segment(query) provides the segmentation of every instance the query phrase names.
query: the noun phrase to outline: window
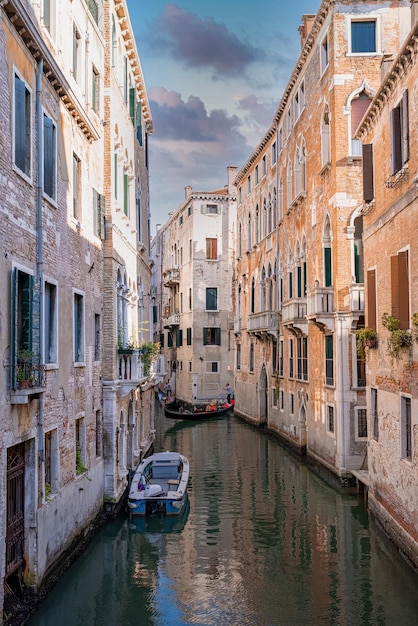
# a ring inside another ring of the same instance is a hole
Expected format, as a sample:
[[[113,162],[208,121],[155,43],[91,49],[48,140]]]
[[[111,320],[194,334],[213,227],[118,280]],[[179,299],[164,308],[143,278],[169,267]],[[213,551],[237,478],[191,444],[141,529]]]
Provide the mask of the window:
[[[100,410],[96,410],[96,456],[101,458],[103,451],[103,432],[102,415]]]
[[[378,409],[378,403],[377,388],[371,388],[371,418],[372,434],[373,438],[377,441],[379,440],[379,432]]]
[[[105,196],[100,194],[93,188],[93,223],[94,235],[101,239],[105,239]]]
[[[176,347],[181,347],[183,342],[183,340],[182,329],[176,329]]]
[[[56,0],[43,0],[43,23],[45,28],[47,29],[51,36],[54,36],[55,14],[55,8]]]
[[[188,295],[188,302],[189,310],[192,310],[192,288],[189,288]]]
[[[293,190],[292,169],[292,163],[290,159],[289,159],[287,167],[287,206],[290,207],[293,199]]]
[[[278,375],[283,378],[284,372],[284,343],[283,339],[280,339],[279,344],[279,354],[278,371]]]
[[[252,342],[250,345],[250,350],[249,369],[250,373],[254,373],[254,355],[255,357],[254,349],[254,345]]]
[[[217,288],[206,288],[206,310],[209,311],[217,311],[218,307],[217,298]]]
[[[409,294],[410,289],[409,282],[409,269],[408,250],[397,253],[399,254],[390,257],[391,265],[391,295],[392,315],[399,320],[399,328],[405,330],[410,329]]]
[[[78,221],[82,220],[81,219],[81,162],[77,155],[73,152],[73,217]]]
[[[357,384],[357,387],[365,387],[366,385],[366,375],[365,358],[359,355],[357,351],[355,349],[356,361]]]
[[[85,429],[84,420],[81,418],[75,420],[75,438],[76,454],[75,465],[76,475],[84,473],[87,469],[85,465],[86,459],[86,448]]]
[[[362,91],[355,96],[351,101],[350,110],[350,118],[351,136],[350,138],[351,148],[350,152],[351,156],[361,156],[361,144],[360,140],[354,137],[358,127],[370,104],[371,99],[363,89]]]
[[[135,87],[130,87],[129,90],[129,114],[133,125],[135,128],[136,122],[136,91]]]
[[[48,499],[49,494],[57,492],[59,488],[59,454],[57,430],[53,429],[45,433],[44,446],[44,454],[45,460],[44,465],[45,499]]]
[[[251,191],[251,176],[248,176],[247,181],[247,193],[249,194]]]
[[[266,174],[266,158],[265,154],[262,158],[262,176],[264,177]]]
[[[356,417],[355,422],[356,431],[355,436],[356,440],[366,440],[368,435],[367,430],[367,408],[360,408],[356,407],[355,410]]]
[[[412,433],[411,410],[411,398],[409,397],[401,396],[401,457],[408,460],[412,460]]]
[[[32,386],[39,386],[39,368],[33,367],[39,364],[39,357],[36,349],[35,338],[36,340],[35,331],[40,329],[33,329],[34,319],[33,309],[34,303],[34,280],[32,276],[14,267],[12,277],[11,328],[12,374],[12,388],[16,389],[18,385],[18,378],[26,380],[38,377],[37,379],[32,381]]]
[[[255,185],[258,185],[259,183],[259,167],[257,164],[255,167]]]
[[[409,159],[409,119],[408,96],[407,89],[404,93],[398,106],[391,110],[390,115],[391,145],[391,174],[395,174],[402,169]]]
[[[279,130],[278,137],[278,146],[279,152],[280,154],[283,148],[283,129],[282,126]]]
[[[277,374],[278,368],[278,360],[277,345],[277,341],[274,337],[272,340],[272,370],[273,374]]]
[[[250,308],[251,313],[255,313],[255,280],[253,276],[251,284],[251,310]]]
[[[87,0],[86,4],[96,24],[98,24],[99,16],[99,10],[98,1],[96,0]]]
[[[276,163],[277,159],[277,150],[276,143],[275,141],[272,145],[272,149],[271,154],[272,165]]]
[[[363,181],[363,198],[365,203],[368,204],[372,202],[374,198],[374,176],[373,153],[373,144],[364,144],[362,147],[362,152],[363,160],[362,158]]]
[[[293,379],[294,377],[294,339],[290,337],[289,342],[289,378]]]
[[[99,92],[100,82],[100,78],[98,70],[93,66],[92,69],[92,74],[91,76],[92,80],[92,84],[91,105],[93,110],[97,113],[99,112],[99,98],[100,90]]]
[[[31,94],[25,83],[15,73],[14,78],[14,133],[13,137],[14,141],[14,164],[20,171],[28,177],[31,177]]]
[[[164,333],[160,333],[159,338],[160,347],[163,348],[165,347],[164,337],[165,337]]]
[[[362,239],[363,229],[363,217],[360,215],[354,219],[354,236],[353,245],[354,267],[354,272],[355,282],[358,284],[364,283],[364,266],[363,243]]]
[[[331,160],[330,153],[330,114],[328,106],[326,106],[322,117],[321,124],[321,146],[322,168],[329,164]]]
[[[286,119],[287,123],[287,137],[289,137],[291,133],[292,127],[292,112],[290,106],[289,107],[287,111],[287,115]]]
[[[239,187],[238,192],[238,203],[241,204],[242,202],[242,187]]]
[[[334,407],[329,405],[328,404],[326,408],[327,414],[327,431],[334,434],[335,430],[334,409]]]
[[[219,369],[219,363],[215,361],[215,362],[214,362],[209,361],[205,362],[205,373],[218,373]]]
[[[217,239],[215,238],[207,238],[206,241],[206,259],[212,260],[216,260],[217,258]]]
[[[297,376],[298,380],[308,381],[308,337],[298,337],[297,340]]]
[[[43,190],[46,195],[53,200],[56,200],[56,125],[44,112],[43,119]]]
[[[129,214],[129,177],[127,172],[124,172],[123,178],[124,198],[123,207],[124,213],[127,217]]]
[[[117,42],[116,27],[115,18],[113,14],[112,17],[112,42],[111,57],[111,61],[112,67],[116,67],[117,49]]]
[[[203,327],[203,345],[221,345],[221,328],[217,327]]]
[[[118,155],[116,151],[114,154],[114,168],[113,166],[114,174],[114,196],[116,200],[118,196]]]
[[[294,117],[295,123],[303,111],[305,107],[305,86],[303,78],[296,91],[294,98]]]
[[[73,314],[74,334],[73,338],[74,346],[74,362],[79,363],[84,361],[84,298],[82,294],[78,293],[74,293],[74,307]]]
[[[330,222],[328,216],[325,221],[324,230],[323,243],[324,249],[324,286],[328,287],[332,286],[332,256],[331,239],[331,235]]]
[[[334,385],[334,360],[333,339],[333,335],[325,335],[325,369],[326,385]]]
[[[188,346],[192,345],[192,327],[191,329],[190,327],[186,329],[186,343]]]
[[[237,344],[236,347],[236,369],[239,370],[241,369],[241,344]]]
[[[329,62],[329,54],[328,33],[323,39],[320,46],[320,60],[321,74],[323,73],[328,66]]]
[[[73,76],[74,80],[78,81],[79,75],[78,77],[80,62],[81,36],[76,26],[73,24],[73,62],[72,66]]]
[[[291,391],[289,394],[289,411],[292,416],[294,413],[294,395]]]
[[[100,328],[101,330],[101,322],[99,314],[95,314],[94,317],[94,360],[96,361],[100,360],[101,350],[101,343],[100,339],[101,335]]]
[[[279,407],[281,411],[284,411],[284,391],[282,390],[280,390],[279,397]]]
[[[57,323],[58,317],[57,294],[57,289],[56,285],[45,281],[44,288],[44,353],[45,363],[57,363],[58,359],[57,352]]]
[[[351,21],[351,54],[375,53],[377,51],[376,40],[376,20],[370,20],[360,21]]]
[[[283,179],[281,176],[279,180],[278,193],[278,219],[280,223],[283,219]]]

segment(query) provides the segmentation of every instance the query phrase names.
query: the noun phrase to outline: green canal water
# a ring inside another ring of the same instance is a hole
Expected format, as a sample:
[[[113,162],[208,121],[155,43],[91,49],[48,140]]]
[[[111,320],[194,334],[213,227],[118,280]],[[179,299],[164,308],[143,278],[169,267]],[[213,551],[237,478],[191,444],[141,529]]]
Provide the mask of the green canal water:
[[[189,457],[191,465],[188,507],[181,519],[134,521],[126,517],[108,523],[65,575],[29,622],[30,626],[322,626],[416,626],[418,622],[418,578],[401,559],[396,551],[368,519],[363,503],[357,497],[342,495],[329,486],[280,446],[275,439],[232,416],[202,423],[173,421],[158,415],[156,450],[177,450]]]

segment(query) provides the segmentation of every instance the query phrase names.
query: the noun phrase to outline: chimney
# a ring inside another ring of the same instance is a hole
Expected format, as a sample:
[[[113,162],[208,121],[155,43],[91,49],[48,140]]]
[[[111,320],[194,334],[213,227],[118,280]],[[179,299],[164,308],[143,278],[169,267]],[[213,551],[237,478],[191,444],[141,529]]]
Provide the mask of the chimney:
[[[298,29],[300,36],[302,50],[304,46],[307,38],[311,29],[313,23],[316,17],[316,14],[304,14],[302,17],[302,23]]]
[[[235,193],[235,186],[234,182],[237,175],[238,169],[238,167],[234,166],[227,166],[227,187],[228,195],[234,195]]]
[[[189,198],[192,192],[192,187],[189,185],[188,184],[185,188],[185,199]]]

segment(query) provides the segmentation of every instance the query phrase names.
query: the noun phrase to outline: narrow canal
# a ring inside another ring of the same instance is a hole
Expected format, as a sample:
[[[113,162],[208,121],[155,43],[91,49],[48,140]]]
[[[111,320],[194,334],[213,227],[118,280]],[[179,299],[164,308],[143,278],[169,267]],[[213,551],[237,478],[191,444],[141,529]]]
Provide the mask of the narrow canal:
[[[188,508],[181,519],[135,521],[124,518],[109,523],[66,574],[29,622],[30,626],[306,626],[314,625],[341,626],[415,626],[418,622],[418,578],[401,559],[395,550],[368,520],[364,505],[355,497],[342,495],[331,488],[278,444],[276,440],[233,417],[200,423],[171,421],[159,414],[156,450],[179,450],[189,457],[191,465]]]

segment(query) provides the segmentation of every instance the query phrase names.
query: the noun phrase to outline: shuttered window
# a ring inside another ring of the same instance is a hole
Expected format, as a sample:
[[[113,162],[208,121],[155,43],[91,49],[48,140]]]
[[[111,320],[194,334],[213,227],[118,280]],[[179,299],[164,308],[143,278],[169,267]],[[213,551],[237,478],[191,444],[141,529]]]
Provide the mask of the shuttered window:
[[[203,327],[203,345],[221,345],[221,329],[218,327]]]
[[[334,361],[333,338],[332,334],[325,336],[325,365],[326,385],[334,385]]]
[[[206,310],[211,311],[216,311],[218,307],[217,298],[217,288],[206,288]]]
[[[324,269],[325,287],[333,286],[332,285],[332,271],[331,252],[331,248],[329,247],[325,247],[324,250]]]
[[[182,329],[177,329],[176,332],[176,347],[181,347],[182,345],[183,340]]]
[[[373,148],[372,144],[364,144],[363,147],[363,196],[365,203],[370,203],[374,198],[374,183],[373,160]]]
[[[377,329],[377,318],[376,295],[376,275],[375,270],[368,270],[367,273],[367,326],[375,330]]]
[[[14,163],[26,176],[31,177],[31,161],[30,157],[31,153],[31,95],[24,82],[15,74],[14,81]]]
[[[407,89],[404,93],[398,106],[391,110],[390,115],[391,145],[391,173],[394,174],[400,170],[406,163],[409,159],[409,119],[408,96]]]
[[[56,127],[52,120],[45,114],[43,116],[43,191],[50,198],[54,200],[56,199]]]
[[[409,270],[408,251],[403,251],[391,257],[391,291],[392,315],[398,319],[400,329],[409,329],[410,325],[409,302]]]
[[[99,237],[104,240],[105,236],[105,196],[100,194],[93,188],[93,215],[94,223],[93,227],[95,236]]]
[[[186,331],[186,343],[189,347],[192,343],[192,328],[187,328]]]
[[[206,241],[206,258],[210,260],[216,260],[217,258],[217,239],[215,238],[207,238]]]

